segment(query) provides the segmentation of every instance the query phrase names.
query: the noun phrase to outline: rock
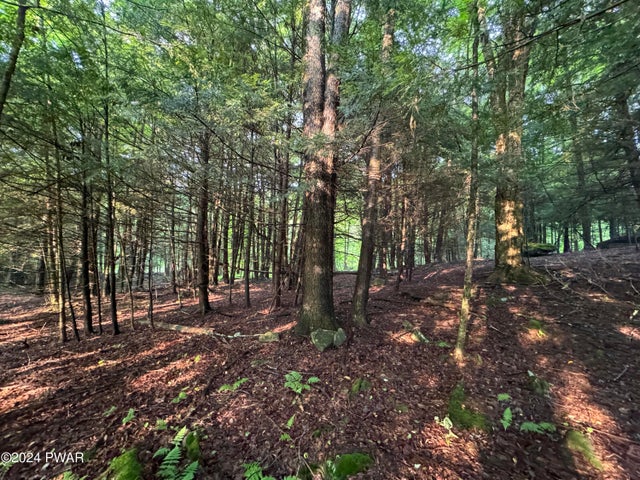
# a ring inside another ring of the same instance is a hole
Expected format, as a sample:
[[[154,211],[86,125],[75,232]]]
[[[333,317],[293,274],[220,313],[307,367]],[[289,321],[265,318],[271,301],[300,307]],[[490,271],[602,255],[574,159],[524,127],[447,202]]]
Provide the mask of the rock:
[[[279,341],[279,334],[274,332],[269,331],[267,332],[262,334],[258,336],[258,341],[262,343],[277,342]]]
[[[347,338],[346,334],[342,328],[339,328],[334,334],[333,340],[333,344],[336,348],[340,346],[345,342]]]
[[[311,332],[311,340],[312,342],[320,352],[322,352],[334,344],[334,337],[337,332],[330,330],[323,329],[319,329]]]

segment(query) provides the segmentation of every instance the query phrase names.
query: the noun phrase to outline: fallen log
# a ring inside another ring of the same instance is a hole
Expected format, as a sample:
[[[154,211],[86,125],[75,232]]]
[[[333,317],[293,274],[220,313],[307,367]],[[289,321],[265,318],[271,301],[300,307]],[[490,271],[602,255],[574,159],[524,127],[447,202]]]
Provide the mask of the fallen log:
[[[159,329],[177,331],[183,333],[195,335],[205,335],[219,337],[224,339],[245,338],[257,338],[258,341],[265,343],[277,341],[279,340],[279,334],[274,332],[269,331],[264,333],[256,334],[242,334],[238,332],[232,335],[228,335],[219,333],[207,328],[179,325],[158,321],[154,321],[154,327]],[[151,322],[148,320],[138,320],[139,324],[151,326]]]

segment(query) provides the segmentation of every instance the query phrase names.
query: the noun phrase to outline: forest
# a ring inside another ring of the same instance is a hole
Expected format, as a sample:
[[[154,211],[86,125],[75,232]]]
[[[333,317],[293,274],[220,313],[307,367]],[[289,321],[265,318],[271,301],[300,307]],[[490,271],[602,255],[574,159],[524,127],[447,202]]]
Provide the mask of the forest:
[[[0,478],[117,479],[272,479],[547,478],[628,479],[640,477],[640,285],[640,2],[625,0],[0,0],[0,438]]]

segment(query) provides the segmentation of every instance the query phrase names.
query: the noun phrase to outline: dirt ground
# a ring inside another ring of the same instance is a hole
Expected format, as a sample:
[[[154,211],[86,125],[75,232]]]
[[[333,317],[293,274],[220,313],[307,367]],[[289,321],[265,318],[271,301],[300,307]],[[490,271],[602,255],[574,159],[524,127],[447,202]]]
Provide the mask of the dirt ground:
[[[58,344],[55,318],[40,297],[18,292],[0,294],[0,451],[40,454],[39,461],[13,464],[4,475],[8,479],[51,479],[67,470],[94,480],[122,450],[136,447],[147,478],[153,478],[160,462],[151,455],[170,442],[177,428],[185,426],[199,433],[202,456],[198,479],[242,479],[245,463],[257,462],[274,478],[295,474],[303,464],[316,464],[344,453],[363,452],[375,461],[358,479],[639,479],[640,471],[640,253],[631,247],[531,259],[532,265],[553,278],[547,286],[495,286],[486,282],[492,262],[478,261],[474,278],[476,285],[468,345],[468,359],[462,367],[452,361],[463,272],[462,264],[420,267],[396,292],[392,281],[372,288],[370,328],[354,330],[347,321],[355,275],[335,276],[335,306],[348,334],[347,344],[320,354],[309,341],[289,332],[297,317],[291,291],[286,294],[283,308],[270,311],[271,295],[268,281],[252,287],[252,308],[246,308],[239,285],[230,306],[224,286],[211,294],[214,312],[201,318],[194,298],[183,298],[182,308],[170,292],[157,293],[154,319],[168,323],[209,328],[227,336],[280,332],[280,342],[260,343],[255,336],[228,337],[151,329],[140,324],[131,330],[124,296],[120,303],[122,335],[111,336],[108,318],[103,319],[105,334]],[[466,394],[464,408],[485,414],[489,428],[465,430],[454,426],[450,436],[443,424],[452,390],[462,381]],[[292,371],[321,379],[300,395],[285,387],[285,375]],[[568,447],[576,431],[593,446],[593,458]],[[552,423],[556,430],[542,433],[520,431],[523,422]],[[136,293],[136,316],[142,320],[146,314],[147,293]],[[219,391],[219,387],[247,378],[236,390]],[[53,451],[67,455],[67,463],[44,455]],[[500,421],[508,407],[513,414],[505,429]],[[75,461],[74,453],[83,452],[84,462]],[[420,342],[414,332],[418,330],[429,342]],[[164,420],[169,429],[157,427]]]

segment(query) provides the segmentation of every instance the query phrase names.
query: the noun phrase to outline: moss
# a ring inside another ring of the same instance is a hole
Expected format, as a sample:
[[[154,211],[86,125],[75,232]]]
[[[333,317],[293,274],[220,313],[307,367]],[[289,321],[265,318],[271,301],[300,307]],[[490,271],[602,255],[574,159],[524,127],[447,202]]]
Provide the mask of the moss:
[[[110,462],[107,475],[99,478],[106,478],[110,480],[137,480],[142,479],[142,466],[137,457],[137,450],[134,448],[124,452],[120,456],[116,457]]]
[[[463,386],[462,384],[458,384],[451,393],[448,406],[448,415],[453,424],[457,427],[465,429],[469,429],[488,430],[488,423],[487,419],[484,415],[469,408],[464,403],[466,397]]]
[[[565,439],[567,447],[573,452],[580,452],[592,466],[598,470],[602,470],[603,468],[602,464],[595,454],[592,443],[589,438],[582,433],[574,430],[571,430],[567,432]]]
[[[488,277],[488,283],[505,284],[535,285],[540,284],[545,285],[550,282],[547,276],[528,267],[523,265],[518,267],[512,267],[498,268]]]

